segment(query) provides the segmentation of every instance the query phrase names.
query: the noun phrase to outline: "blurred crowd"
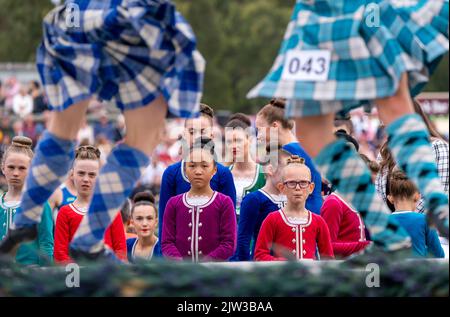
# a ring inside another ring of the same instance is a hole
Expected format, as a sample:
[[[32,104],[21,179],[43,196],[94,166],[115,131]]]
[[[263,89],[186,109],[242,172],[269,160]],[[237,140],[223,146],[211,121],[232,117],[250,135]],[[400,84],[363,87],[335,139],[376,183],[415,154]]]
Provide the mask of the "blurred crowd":
[[[27,83],[19,82],[16,78],[12,77],[0,83],[0,158],[2,153],[11,142],[13,136],[25,136],[31,138],[35,147],[41,135],[49,123],[49,113],[47,101],[39,82],[34,80]],[[122,140],[125,134],[125,122],[123,117],[114,107],[110,107],[94,100],[89,107],[87,119],[78,134],[78,145],[92,144],[100,149],[102,163],[104,161],[114,145]],[[163,172],[168,166],[181,159],[182,135],[185,121],[181,119],[167,119],[166,128],[162,133],[162,140],[154,152],[151,165],[147,169],[139,184],[139,188],[151,189],[154,193],[158,194]],[[335,128],[344,130],[359,142],[359,151],[371,160],[375,160],[381,146],[385,140],[385,135],[383,127],[376,113],[368,113],[361,109],[353,110],[351,115],[336,121],[338,126]],[[215,137],[216,151],[224,151],[223,145],[224,127],[215,119]],[[5,189],[6,183],[0,170],[0,192]],[[254,126],[255,115],[249,116]]]

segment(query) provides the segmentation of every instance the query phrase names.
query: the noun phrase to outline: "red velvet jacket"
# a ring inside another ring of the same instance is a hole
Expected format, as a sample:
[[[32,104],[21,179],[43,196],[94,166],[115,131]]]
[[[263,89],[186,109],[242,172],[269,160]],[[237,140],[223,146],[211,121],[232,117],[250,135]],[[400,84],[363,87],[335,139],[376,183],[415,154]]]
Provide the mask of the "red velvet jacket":
[[[55,229],[54,248],[54,259],[56,263],[66,263],[73,262],[69,255],[69,245],[73,238],[83,218],[86,213],[78,209],[72,204],[61,207],[57,217]],[[105,244],[111,248],[119,259],[126,261],[127,257],[126,237],[121,215],[119,212],[117,216],[105,232],[104,238]]]
[[[326,198],[321,209],[321,215],[327,224],[329,229],[334,252],[335,256],[346,257],[363,249],[371,242],[366,240],[364,223],[359,213],[352,208],[340,197],[337,194],[333,193]]]
[[[255,261],[281,261],[286,260],[290,257],[294,257],[298,260],[307,259],[316,259],[316,246],[318,247],[321,258],[326,259],[334,258],[328,227],[322,217],[308,211],[308,222],[303,225],[299,225],[290,223],[283,211],[282,209],[269,214],[264,221],[261,227],[256,244],[255,251]]]

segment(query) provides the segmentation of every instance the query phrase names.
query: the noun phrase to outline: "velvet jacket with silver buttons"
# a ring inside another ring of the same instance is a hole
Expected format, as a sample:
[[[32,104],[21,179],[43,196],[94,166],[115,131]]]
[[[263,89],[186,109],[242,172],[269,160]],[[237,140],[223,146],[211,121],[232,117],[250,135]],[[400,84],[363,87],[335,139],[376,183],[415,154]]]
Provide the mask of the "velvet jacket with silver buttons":
[[[218,192],[215,192],[208,202],[200,206],[193,206],[188,203],[186,197],[187,193],[178,195],[171,198],[168,202],[164,213],[163,226],[161,241],[161,247],[163,256],[174,259],[181,260],[189,260],[194,262],[203,261],[226,261],[234,254],[236,247],[236,218],[234,205],[231,199],[227,196]]]
[[[281,261],[289,259],[294,259],[298,260],[307,259],[316,259],[316,247],[317,245],[321,259],[327,259],[334,258],[333,249],[331,243],[330,234],[327,225],[321,216],[308,212],[308,221],[304,224],[296,224],[290,223],[283,211],[279,210],[268,215],[262,224],[255,247],[255,260],[260,261]]]

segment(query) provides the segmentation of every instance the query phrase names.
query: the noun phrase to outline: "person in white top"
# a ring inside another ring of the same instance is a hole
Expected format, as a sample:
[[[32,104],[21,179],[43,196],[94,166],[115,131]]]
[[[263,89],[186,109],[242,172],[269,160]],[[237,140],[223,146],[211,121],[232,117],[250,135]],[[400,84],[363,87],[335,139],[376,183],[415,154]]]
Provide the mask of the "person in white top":
[[[28,94],[25,88],[21,88],[19,94],[15,95],[13,99],[13,110],[15,114],[22,118],[33,112],[33,101],[32,97]]]

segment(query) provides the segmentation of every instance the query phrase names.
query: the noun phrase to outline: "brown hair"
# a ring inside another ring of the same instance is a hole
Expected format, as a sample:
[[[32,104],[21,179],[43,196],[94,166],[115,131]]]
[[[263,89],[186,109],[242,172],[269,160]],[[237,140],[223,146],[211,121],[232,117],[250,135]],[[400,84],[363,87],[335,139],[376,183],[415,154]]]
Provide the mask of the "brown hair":
[[[251,121],[248,117],[248,116],[242,113],[236,113],[230,117],[226,125],[225,124],[225,128],[241,128],[245,130],[246,129],[250,127],[251,127]]]
[[[418,190],[414,183],[408,179],[404,172],[397,169],[392,172],[390,179],[390,195],[395,198],[402,199],[408,199],[412,198],[414,194],[418,193]]]
[[[203,117],[202,116],[210,120],[211,125],[213,125],[214,114],[214,110],[208,105],[203,103],[200,103],[199,116],[199,117]],[[189,120],[188,118],[186,121],[185,119],[185,125],[188,120]]]
[[[277,121],[280,122],[283,128],[291,130],[294,126],[293,121],[285,118],[285,113],[286,99],[282,98],[274,98],[258,112],[258,116],[259,115],[265,118],[269,124],[271,124]]]
[[[98,148],[91,145],[84,145],[78,147],[75,152],[75,160],[94,160],[99,161],[100,159],[101,153],[99,149]]]
[[[1,163],[4,164],[8,155],[12,153],[14,153],[23,154],[27,156],[31,159],[33,158],[34,154],[32,150],[32,141],[30,138],[22,136],[15,136],[12,140],[11,144],[4,153]]]
[[[380,170],[380,165],[376,162],[371,160],[364,154],[361,153],[359,154],[362,159],[366,165],[372,173],[378,173]]]
[[[445,139],[442,136],[436,129],[431,121],[428,116],[423,110],[422,106],[420,104],[417,100],[413,100],[413,103],[415,112],[421,116],[424,122],[431,137],[437,138],[443,140]]]
[[[155,203],[155,198],[153,194],[149,191],[142,191],[144,192],[139,192],[134,195],[133,198],[133,205],[131,209],[130,215],[132,216],[134,211],[136,207],[141,206],[150,206],[154,208],[156,217],[157,219],[158,215],[157,209]]]

